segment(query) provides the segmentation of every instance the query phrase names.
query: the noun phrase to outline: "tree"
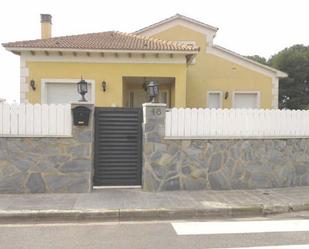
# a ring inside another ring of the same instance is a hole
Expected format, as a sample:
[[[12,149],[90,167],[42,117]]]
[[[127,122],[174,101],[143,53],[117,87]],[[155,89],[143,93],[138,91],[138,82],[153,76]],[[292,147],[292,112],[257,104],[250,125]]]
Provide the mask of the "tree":
[[[295,45],[285,49],[272,56],[270,60],[268,61],[269,65],[282,71],[288,73],[288,77],[280,80],[279,91],[279,104],[280,108],[297,109],[309,109],[309,46],[299,45]]]
[[[246,58],[250,59],[257,62],[265,65],[269,65],[267,59],[261,56],[257,55],[252,55],[254,56],[246,56]]]

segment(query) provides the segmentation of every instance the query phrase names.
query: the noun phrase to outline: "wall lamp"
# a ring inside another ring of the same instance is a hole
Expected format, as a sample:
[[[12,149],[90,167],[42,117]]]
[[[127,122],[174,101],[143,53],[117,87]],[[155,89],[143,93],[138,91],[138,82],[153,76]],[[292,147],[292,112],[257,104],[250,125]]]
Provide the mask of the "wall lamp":
[[[37,90],[36,89],[35,82],[33,79],[30,81],[30,85],[33,91]]]
[[[156,100],[154,99],[158,96],[159,92],[159,84],[154,81],[150,81],[147,85],[147,87],[150,99],[150,102],[155,103]]]
[[[101,85],[102,83],[102,89],[105,93],[107,86],[107,85],[106,81],[102,81]]]
[[[229,92],[227,91],[226,91],[224,97],[225,101],[229,96]]]
[[[77,91],[82,97],[83,98],[79,101],[82,102],[86,102],[87,100],[85,99],[85,95],[88,91],[88,84],[85,80],[81,78],[81,79],[77,84]]]

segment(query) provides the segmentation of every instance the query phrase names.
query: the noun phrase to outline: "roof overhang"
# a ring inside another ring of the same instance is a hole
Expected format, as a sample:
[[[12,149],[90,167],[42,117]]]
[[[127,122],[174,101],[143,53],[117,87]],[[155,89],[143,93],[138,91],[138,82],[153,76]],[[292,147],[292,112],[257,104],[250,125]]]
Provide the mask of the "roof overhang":
[[[145,53],[160,54],[182,54],[186,55],[191,54],[196,54],[200,51],[196,50],[189,51],[185,50],[183,51],[165,50],[127,50],[99,49],[81,49],[53,48],[32,48],[12,47],[5,47],[5,49],[11,52],[15,52],[34,51],[52,51],[59,52],[57,51],[68,52],[74,52],[95,53],[136,53],[141,54]]]
[[[180,63],[181,60],[183,64],[184,63],[191,64],[194,59],[199,51],[189,51],[159,50],[123,50],[101,49],[72,49],[50,48],[32,48],[10,47],[4,47],[9,51],[17,55],[22,56],[27,56],[28,59],[32,60],[39,56],[42,61],[42,56],[46,59],[43,59],[47,61],[51,60],[51,56],[57,56],[52,59],[63,57],[75,57],[74,61],[78,61],[78,57],[86,57],[96,59],[99,57],[109,58],[112,56],[120,61],[124,58],[132,59],[137,58],[147,58],[149,62],[149,60],[153,60],[154,63],[158,63],[156,58],[165,58],[164,61],[167,62],[166,60],[176,63]],[[99,60],[103,63],[104,63],[104,60]]]

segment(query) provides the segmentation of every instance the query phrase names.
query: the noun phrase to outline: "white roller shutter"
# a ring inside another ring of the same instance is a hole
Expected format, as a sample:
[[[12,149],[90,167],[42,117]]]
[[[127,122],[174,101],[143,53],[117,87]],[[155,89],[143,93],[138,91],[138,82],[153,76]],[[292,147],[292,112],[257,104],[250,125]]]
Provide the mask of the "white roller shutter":
[[[222,106],[222,100],[221,93],[219,92],[208,92],[208,96],[207,105],[208,108],[221,108]]]
[[[233,109],[234,108],[258,108],[258,93],[234,93]]]
[[[47,103],[50,104],[64,104],[78,101],[82,98],[81,97],[78,93],[76,84],[72,83],[46,83],[47,99]],[[88,84],[88,92],[85,96],[85,97],[90,103],[91,99],[91,84]]]

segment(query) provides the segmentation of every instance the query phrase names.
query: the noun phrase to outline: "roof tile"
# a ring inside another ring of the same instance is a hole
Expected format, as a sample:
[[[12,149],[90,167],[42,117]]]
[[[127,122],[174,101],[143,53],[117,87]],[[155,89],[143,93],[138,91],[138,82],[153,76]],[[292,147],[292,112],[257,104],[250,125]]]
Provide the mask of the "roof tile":
[[[114,31],[109,31],[107,32],[93,33],[77,35],[57,37],[45,39],[39,39],[35,40],[11,42],[2,44],[6,48],[45,49],[73,49],[80,50],[78,49],[103,50],[134,50],[157,51],[198,51],[198,47],[188,45],[184,45],[173,41],[166,41],[149,37],[137,35]]]

